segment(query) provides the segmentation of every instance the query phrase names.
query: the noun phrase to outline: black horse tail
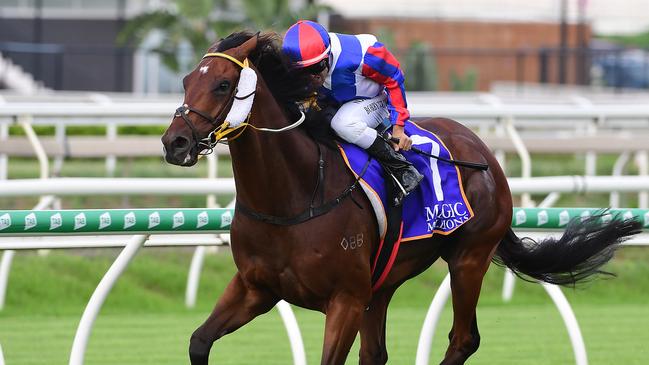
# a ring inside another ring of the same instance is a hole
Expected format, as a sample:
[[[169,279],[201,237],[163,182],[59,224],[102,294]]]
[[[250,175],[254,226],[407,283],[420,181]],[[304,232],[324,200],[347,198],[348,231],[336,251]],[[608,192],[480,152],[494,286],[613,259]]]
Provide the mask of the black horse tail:
[[[498,265],[510,268],[516,275],[527,281],[540,281],[553,284],[572,286],[589,278],[596,274],[614,275],[608,272],[602,271],[601,267],[609,261],[620,244],[631,236],[640,232],[643,225],[636,219],[629,219],[621,220],[614,217],[609,223],[602,223],[600,219],[607,213],[604,211],[582,220],[578,218],[572,220],[567,226],[564,235],[558,239],[550,238],[537,242],[529,238],[519,238],[510,228],[498,247],[493,261]]]

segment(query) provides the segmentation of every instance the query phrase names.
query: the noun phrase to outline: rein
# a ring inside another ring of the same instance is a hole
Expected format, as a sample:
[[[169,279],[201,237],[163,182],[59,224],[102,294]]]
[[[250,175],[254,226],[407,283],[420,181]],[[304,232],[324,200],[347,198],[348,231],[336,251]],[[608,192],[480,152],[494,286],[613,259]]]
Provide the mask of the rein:
[[[302,124],[306,118],[303,112],[297,121],[287,126],[278,129],[257,127],[249,123],[251,111],[247,111],[245,121],[229,121],[228,118],[232,112],[232,108],[236,105],[236,101],[244,101],[249,98],[254,96],[257,90],[252,90],[247,94],[241,96],[237,95],[241,81],[240,77],[238,88],[235,88],[228,101],[215,117],[211,117],[209,113],[191,107],[187,104],[184,104],[176,110],[175,116],[180,116],[190,128],[193,136],[196,143],[200,150],[198,154],[210,154],[218,143],[226,143],[221,140],[226,139],[229,141],[238,138],[245,130],[249,126],[253,129],[259,131],[275,133],[287,131],[295,128]],[[208,134],[205,138],[199,139],[197,130],[189,118],[190,111],[197,114],[214,125],[219,124],[219,120],[223,119],[222,123]],[[238,65],[243,70],[250,69],[249,62],[247,58],[242,62],[227,54],[219,52],[207,53],[202,58],[215,57],[224,58]],[[230,113],[224,118],[222,118],[223,113],[229,109]],[[230,136],[237,131],[236,135]],[[200,149],[201,146],[206,148]]]
[[[276,216],[263,213],[257,212],[247,207],[237,200],[235,206],[235,211],[240,212],[249,217],[262,222],[270,224],[284,226],[295,225],[325,214],[331,210],[339,204],[355,190],[359,185],[360,180],[364,175],[370,164],[372,158],[369,158],[362,170],[353,183],[340,194],[336,197],[326,203],[323,201],[324,197],[324,167],[325,165],[322,150],[317,142],[319,156],[318,165],[318,178],[309,207],[304,210],[299,214],[289,217]],[[320,206],[315,206],[314,202],[317,195],[321,196]],[[355,204],[360,207],[359,203],[352,198]]]
[[[282,128],[269,128],[257,127],[249,123],[252,112],[248,109],[244,121],[227,121],[237,100],[242,101],[254,96],[256,89],[243,96],[236,95],[242,82],[241,75],[238,86],[231,95],[228,101],[215,117],[211,117],[208,113],[191,107],[187,104],[184,104],[176,110],[175,116],[181,116],[191,130],[198,147],[205,146],[203,150],[199,151],[200,154],[208,154],[212,152],[215,146],[224,139],[233,140],[240,136],[248,126],[255,130],[263,132],[279,133],[291,130],[302,124],[306,118],[305,114],[300,110],[301,116],[297,121]],[[353,183],[335,198],[325,203],[324,198],[324,171],[325,163],[320,145],[316,143],[318,150],[318,177],[309,207],[297,215],[290,217],[281,217],[257,212],[247,207],[237,200],[235,207],[235,211],[239,212],[256,220],[270,224],[287,226],[301,223],[327,213],[339,204],[357,188],[360,180],[369,166],[371,160],[369,158],[362,171]],[[218,124],[219,120],[223,119],[222,123],[208,134],[204,139],[198,139],[198,132],[189,118],[190,111],[197,114],[214,125]],[[227,54],[219,52],[205,54],[202,58],[213,57],[225,58],[242,68],[242,73],[249,68],[249,62],[247,58],[242,62]],[[319,206],[315,206],[314,202],[319,194],[321,198]],[[226,109],[231,110],[225,118],[221,118]],[[237,135],[229,136],[237,131]],[[360,208],[359,203],[352,199]]]

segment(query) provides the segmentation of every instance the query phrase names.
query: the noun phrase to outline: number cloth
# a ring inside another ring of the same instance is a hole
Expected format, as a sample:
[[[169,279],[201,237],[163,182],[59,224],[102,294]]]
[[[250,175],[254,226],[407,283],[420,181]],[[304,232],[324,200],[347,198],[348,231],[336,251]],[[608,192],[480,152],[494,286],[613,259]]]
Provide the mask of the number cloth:
[[[459,169],[454,165],[410,151],[402,151],[407,160],[411,162],[424,177],[419,186],[404,199],[403,206],[403,227],[402,242],[431,236],[435,233],[449,234],[458,228],[474,216],[472,209],[464,193]],[[385,235],[385,208],[388,204],[383,169],[376,161],[372,161],[361,181],[362,187],[373,204],[378,221],[381,236]],[[441,140],[435,135],[419,127],[411,121],[407,121],[405,125],[405,132],[413,141],[413,145],[426,152],[447,158],[453,158]],[[357,175],[361,172],[368,158],[367,152],[354,144],[340,143],[340,151],[348,167]]]

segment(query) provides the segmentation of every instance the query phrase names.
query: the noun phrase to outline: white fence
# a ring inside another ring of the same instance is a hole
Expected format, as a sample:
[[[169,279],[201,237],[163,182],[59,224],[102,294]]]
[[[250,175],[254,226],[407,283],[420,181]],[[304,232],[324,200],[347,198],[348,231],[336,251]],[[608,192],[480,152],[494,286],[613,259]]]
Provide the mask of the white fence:
[[[527,153],[552,146],[556,148],[563,147],[563,151],[587,152],[585,175],[594,175],[597,152],[640,153],[636,162],[642,174],[646,174],[647,147],[641,145],[649,136],[649,99],[625,98],[620,102],[596,100],[575,96],[561,102],[546,98],[543,102],[526,100],[516,103],[491,94],[475,94],[470,98],[446,94],[422,93],[409,93],[409,107],[414,117],[441,116],[453,118],[477,130],[484,140],[496,150],[516,151],[524,160]],[[142,99],[91,94],[82,102],[71,102],[72,98],[51,98],[43,97],[43,101],[33,102],[5,97],[12,102],[4,102],[0,94],[0,141],[12,142],[7,132],[7,126],[17,121],[34,125],[56,125],[56,139],[62,147],[69,146],[66,135],[66,125],[107,125],[106,140],[113,141],[118,140],[117,129],[119,125],[167,125],[176,107],[180,104],[182,97],[176,96],[158,101],[147,102]],[[3,150],[0,142],[0,178],[6,175],[6,160],[8,152]],[[555,137],[564,137],[565,143],[552,143]],[[622,170],[626,164],[628,156],[620,160]],[[113,165],[115,156],[111,155],[106,164]],[[527,163],[524,168],[523,177],[529,177]],[[504,155],[500,153],[500,162],[504,163]]]

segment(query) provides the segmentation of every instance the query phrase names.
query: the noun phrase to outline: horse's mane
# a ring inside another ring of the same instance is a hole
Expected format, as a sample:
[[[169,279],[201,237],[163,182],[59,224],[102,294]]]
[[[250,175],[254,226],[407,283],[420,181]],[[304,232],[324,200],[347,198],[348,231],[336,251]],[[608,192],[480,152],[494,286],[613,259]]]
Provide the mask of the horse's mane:
[[[249,54],[249,59],[255,66],[260,73],[278,103],[284,107],[289,103],[294,103],[308,98],[313,91],[309,86],[310,84],[309,79],[306,75],[291,68],[288,59],[281,50],[281,39],[279,35],[273,32],[259,34],[256,48]],[[231,34],[227,37],[222,39],[210,48],[210,52],[222,52],[228,49],[239,46],[257,34],[247,31],[243,31]]]
[[[281,50],[281,37],[275,32],[259,34],[256,48],[251,53],[248,58],[256,67],[278,103],[291,119],[297,119],[299,115],[298,103],[307,99],[312,96],[314,91],[310,86],[310,80],[309,75],[292,68],[289,60]],[[329,121],[323,113],[313,110],[307,113],[306,121],[303,126],[311,137],[322,142],[329,147],[334,147],[333,142],[334,136],[329,126]],[[209,52],[221,52],[239,46],[257,34],[247,31],[241,31],[220,40],[210,48]]]

